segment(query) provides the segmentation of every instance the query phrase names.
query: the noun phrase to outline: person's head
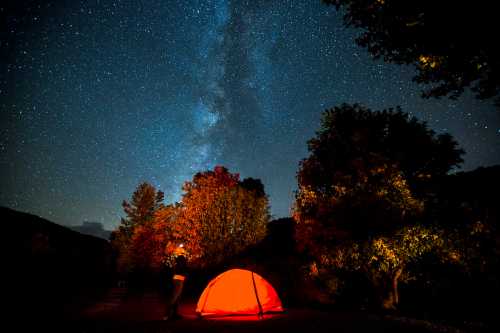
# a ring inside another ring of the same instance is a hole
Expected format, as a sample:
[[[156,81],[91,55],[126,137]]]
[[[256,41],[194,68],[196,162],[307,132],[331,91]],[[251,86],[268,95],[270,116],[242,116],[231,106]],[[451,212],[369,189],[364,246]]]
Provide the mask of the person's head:
[[[185,268],[187,264],[187,260],[185,256],[183,255],[178,255],[175,260],[175,264],[176,268]]]

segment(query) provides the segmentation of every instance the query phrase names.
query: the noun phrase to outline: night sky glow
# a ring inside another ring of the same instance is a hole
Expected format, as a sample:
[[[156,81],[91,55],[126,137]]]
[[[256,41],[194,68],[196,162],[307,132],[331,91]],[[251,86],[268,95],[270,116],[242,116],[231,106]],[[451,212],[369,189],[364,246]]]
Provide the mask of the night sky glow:
[[[121,200],[129,198],[139,182],[148,181],[165,192],[167,202],[179,200],[182,183],[195,173],[221,164],[244,177],[261,178],[269,195],[273,217],[289,216],[299,161],[307,155],[306,143],[318,127],[321,111],[344,102],[363,104],[373,109],[398,106],[427,123],[437,132],[449,131],[466,151],[464,170],[500,163],[500,112],[487,102],[477,101],[468,93],[458,100],[420,98],[421,87],[411,82],[413,69],[372,60],[367,51],[355,45],[356,31],[343,27],[340,13],[318,1],[141,1],[95,0],[84,1],[18,1],[16,5],[0,4],[1,26],[0,109],[0,205],[33,213],[64,225],[77,225],[85,221],[102,222],[108,230],[117,226],[121,215]]]

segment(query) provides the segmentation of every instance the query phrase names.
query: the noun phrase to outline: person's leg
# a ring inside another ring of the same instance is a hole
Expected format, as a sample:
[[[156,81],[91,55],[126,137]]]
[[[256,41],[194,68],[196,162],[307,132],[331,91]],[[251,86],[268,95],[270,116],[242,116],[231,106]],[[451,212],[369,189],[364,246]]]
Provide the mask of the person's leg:
[[[166,314],[164,318],[165,319],[169,319],[173,317],[175,315],[176,311],[176,304],[182,290],[182,281],[181,281],[174,279],[173,282],[173,288],[172,293],[169,298],[167,304]]]
[[[176,293],[174,294],[173,307],[172,316],[176,318],[179,318],[180,316],[178,312],[178,309],[179,303],[183,289],[183,283],[185,281],[180,280],[176,280]]]

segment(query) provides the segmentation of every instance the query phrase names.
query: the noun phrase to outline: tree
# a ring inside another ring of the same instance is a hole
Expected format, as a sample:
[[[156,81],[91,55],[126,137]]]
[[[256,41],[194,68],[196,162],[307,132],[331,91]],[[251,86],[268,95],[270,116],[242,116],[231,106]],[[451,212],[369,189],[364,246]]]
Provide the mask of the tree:
[[[267,224],[269,217],[268,199],[265,195],[262,183],[254,179],[239,181],[239,175],[230,173],[226,168],[218,166],[212,171],[208,171],[196,174],[192,181],[186,182],[183,187],[184,194],[182,198],[182,213],[180,217],[180,221],[176,224],[177,232],[184,245],[192,265],[203,267],[220,263],[224,259],[240,252],[249,246],[255,244],[265,237]]]
[[[249,178],[239,181],[239,175],[230,173],[225,167],[216,166],[214,170],[198,173],[183,186],[184,194],[180,203],[162,205],[163,193],[146,183],[140,185],[134,193],[130,203],[124,201],[123,206],[127,215],[117,230],[113,232],[112,243],[119,253],[118,262],[120,270],[125,271],[136,269],[147,271],[157,271],[164,265],[173,265],[175,258],[182,251],[193,267],[204,267],[219,263],[226,258],[236,254],[265,238],[269,216],[268,200],[261,180]]]
[[[151,185],[145,182],[139,185],[133,194],[131,202],[123,201],[122,206],[127,216],[126,218],[122,219],[122,225],[129,229],[135,228],[135,226],[142,225],[150,221],[158,209],[162,207],[162,203],[164,198],[164,194],[162,191],[158,191]]]
[[[147,257],[139,255],[138,247],[141,247],[140,242],[146,236],[143,234],[150,230],[150,225],[157,210],[163,207],[163,200],[164,196],[163,192],[157,190],[150,184],[144,182],[139,185],[134,192],[130,203],[124,200],[122,204],[126,217],[121,219],[121,223],[117,230],[114,231],[111,238],[113,247],[118,251],[118,264],[119,270],[128,271],[135,267],[145,267],[149,265],[145,261]]]
[[[301,161],[298,177],[300,187],[309,188],[315,192],[327,195],[333,195],[341,189],[337,185],[345,186],[346,182],[354,184],[362,183],[370,173],[376,172],[378,165],[384,168],[390,173],[399,173],[408,185],[412,192],[423,196],[429,183],[438,180],[463,161],[461,157],[463,150],[459,149],[456,141],[448,134],[438,135],[427,127],[426,123],[410,117],[399,108],[379,111],[374,111],[359,105],[341,104],[343,105],[324,112],[320,129],[315,137],[308,141],[309,157]]]
[[[343,176],[337,175],[335,183],[331,184],[332,190],[327,192],[317,191],[312,187],[299,184],[299,189],[296,194],[293,216],[298,223],[296,230],[296,237],[300,248],[307,249],[314,254],[321,255],[330,245],[351,239],[362,240],[371,236],[395,231],[423,211],[423,201],[414,197],[401,173],[396,167],[385,164],[377,164],[358,169],[356,175],[343,174]]]
[[[190,236],[189,231],[181,235],[180,231],[186,231],[180,227],[181,219],[179,219],[182,207],[178,204],[171,204],[159,207],[156,211],[153,218],[150,222],[140,225],[135,228],[130,241],[131,252],[131,256],[136,264],[144,270],[155,271],[157,272],[161,270],[163,265],[167,264],[172,265],[173,257],[169,255],[174,253],[176,248],[179,244],[186,243]]]
[[[417,278],[418,272],[412,270],[412,265],[420,262],[427,257],[434,257],[438,262],[460,265],[466,269],[476,259],[479,254],[473,246],[468,253],[464,253],[465,248],[463,243],[472,241],[470,235],[434,227],[426,227],[419,225],[407,226],[388,236],[379,236],[370,238],[364,241],[354,241],[346,242],[333,248],[328,252],[323,254],[318,261],[314,261],[311,272],[317,276],[333,271],[339,274],[346,271],[351,272],[360,272],[372,283],[377,293],[379,305],[385,309],[395,309],[399,303],[399,283],[406,283]]]
[[[357,105],[344,105],[324,112],[321,127],[316,136],[308,142],[310,156],[301,161],[298,176],[299,188],[296,194],[293,216],[296,222],[296,236],[299,247],[310,254],[316,262],[330,270],[346,269],[363,271],[381,295],[382,307],[394,308],[398,301],[397,284],[410,274],[407,269],[409,263],[418,259],[424,254],[440,248],[441,234],[432,232],[431,227],[424,227],[416,223],[423,210],[429,183],[446,175],[448,171],[461,162],[461,151],[450,135],[436,135],[426,125],[402,113],[400,109],[395,110],[372,111]]]
[[[500,106],[500,52],[496,46],[495,39],[497,12],[494,2],[483,0],[472,4],[468,2],[419,0],[398,1],[394,0],[324,0],[327,4],[332,4],[343,10],[345,25],[364,30],[356,40],[359,45],[366,48],[376,58],[382,58],[386,61],[401,64],[412,64],[418,69],[414,81],[431,85],[430,89],[423,93],[423,97],[432,97],[449,96],[456,99],[469,86],[479,99],[495,98],[496,105]]]

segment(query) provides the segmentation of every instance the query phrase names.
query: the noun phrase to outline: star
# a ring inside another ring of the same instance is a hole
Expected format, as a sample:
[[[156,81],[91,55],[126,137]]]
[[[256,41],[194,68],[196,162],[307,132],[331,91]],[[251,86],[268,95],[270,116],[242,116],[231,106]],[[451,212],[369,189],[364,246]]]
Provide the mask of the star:
[[[88,221],[101,221],[108,230],[118,226],[122,199],[128,199],[140,181],[149,181],[166,193],[167,202],[180,200],[182,184],[198,172],[222,165],[241,176],[261,179],[270,198],[273,217],[289,216],[297,183],[296,176],[299,161],[307,156],[307,142],[319,127],[322,110],[344,103],[359,103],[376,110],[400,105],[404,111],[428,123],[437,133],[450,132],[466,151],[464,170],[500,163],[499,116],[493,106],[466,95],[455,101],[444,99],[421,99],[419,86],[412,81],[412,68],[377,61],[355,43],[356,31],[343,26],[341,13],[319,1],[233,1],[225,0],[156,2],[145,7],[140,3],[103,0],[92,3],[71,2],[65,5],[52,1],[32,1],[7,10],[0,4],[6,23],[1,35],[2,73],[0,81],[1,130],[0,135],[0,204],[47,217],[57,223],[73,225]]]

